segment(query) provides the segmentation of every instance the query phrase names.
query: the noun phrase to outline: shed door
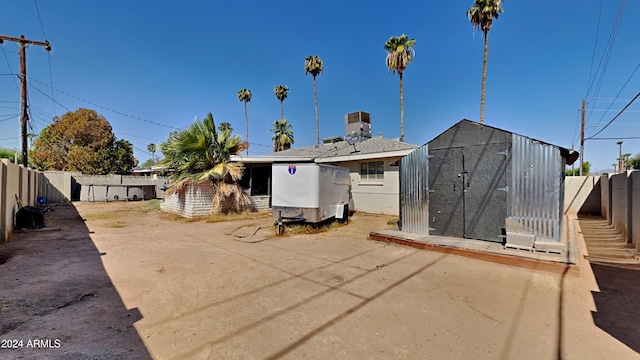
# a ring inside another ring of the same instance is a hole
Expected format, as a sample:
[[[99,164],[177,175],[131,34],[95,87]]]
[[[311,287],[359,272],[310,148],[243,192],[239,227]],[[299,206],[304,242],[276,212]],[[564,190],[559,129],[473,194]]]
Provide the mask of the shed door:
[[[464,177],[463,148],[452,148],[429,151],[430,158],[429,159],[429,220],[430,234],[434,235],[443,236],[464,237],[464,212],[463,181]]]
[[[504,151],[509,147],[507,143],[498,143],[469,146],[465,148],[464,159],[466,174],[464,209],[464,237],[468,238],[502,242],[503,229],[505,225],[507,206],[507,197],[506,170],[508,154]]]

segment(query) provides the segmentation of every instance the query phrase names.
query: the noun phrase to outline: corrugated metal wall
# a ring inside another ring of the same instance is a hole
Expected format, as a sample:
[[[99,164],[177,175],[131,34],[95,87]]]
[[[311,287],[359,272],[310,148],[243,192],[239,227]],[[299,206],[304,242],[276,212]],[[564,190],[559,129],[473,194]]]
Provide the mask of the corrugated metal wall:
[[[537,241],[561,241],[561,215],[563,204],[563,175],[564,161],[557,146],[542,143],[513,133],[512,141],[511,178],[511,185],[507,214],[509,220],[507,227],[514,222],[520,225],[522,229],[510,229],[524,231],[534,234]]]
[[[424,145],[404,157],[400,161],[400,228],[402,231],[428,235],[429,233],[429,217],[428,168],[428,145]]]

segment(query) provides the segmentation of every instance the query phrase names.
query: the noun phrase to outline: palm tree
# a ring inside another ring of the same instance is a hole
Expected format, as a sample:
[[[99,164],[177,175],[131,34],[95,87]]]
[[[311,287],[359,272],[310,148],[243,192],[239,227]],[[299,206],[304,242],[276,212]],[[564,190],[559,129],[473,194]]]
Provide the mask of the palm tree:
[[[244,169],[242,164],[230,161],[230,155],[239,155],[246,147],[246,143],[238,136],[231,136],[230,132],[217,132],[212,114],[210,112],[202,121],[198,119],[184,130],[171,133],[167,141],[159,146],[165,156],[159,164],[174,170],[171,176],[172,183],[166,194],[181,193],[190,185],[209,183],[213,189],[212,205],[215,211],[224,211],[221,204],[230,202],[233,210],[239,211],[250,206],[251,200],[238,183],[242,176]]]
[[[223,122],[219,124],[218,129],[221,132],[229,132],[229,133],[233,132],[233,129],[230,123],[226,122]]]
[[[279,85],[274,87],[274,91],[276,98],[280,101],[281,107],[281,119],[284,119],[283,105],[283,101],[287,98],[289,88],[285,85]]]
[[[407,67],[408,64],[412,62],[414,55],[414,50],[413,48],[416,44],[415,39],[409,39],[407,35],[403,34],[398,37],[391,37],[385,42],[384,47],[387,52],[386,61],[387,68],[393,73],[399,73],[400,101],[400,112],[401,110],[400,120],[401,130],[400,141],[404,141],[404,105],[403,82],[403,73]]]
[[[152,165],[155,165],[155,159],[156,145],[153,143],[152,143],[148,145],[147,149],[152,155]]]
[[[249,129],[248,120],[247,107],[247,103],[251,101],[252,95],[250,90],[246,89],[242,88],[244,89],[239,90],[237,94],[239,101],[243,102],[244,104],[245,119],[246,125],[246,140],[247,144],[246,155],[250,154],[249,153],[248,151],[249,145],[248,147],[249,141]]]
[[[280,119],[282,120],[277,120],[272,123],[272,129],[269,130],[274,133],[272,138],[274,145],[274,152],[282,151],[289,149],[294,142],[294,136],[292,130],[292,125],[288,123],[287,119]]]
[[[481,109],[480,112],[480,123],[484,124],[485,95],[486,91],[486,73],[488,54],[488,33],[492,26],[493,18],[497,19],[500,13],[505,12],[501,6],[502,0],[474,0],[474,6],[467,11],[467,16],[471,23],[474,29],[481,30],[484,36],[484,54],[482,78]]]
[[[323,72],[323,61],[317,56],[308,56],[305,60],[305,75],[310,73],[313,77],[314,103],[315,107],[316,125],[317,144],[319,147],[320,143],[319,122],[318,109],[316,89],[316,77]]]

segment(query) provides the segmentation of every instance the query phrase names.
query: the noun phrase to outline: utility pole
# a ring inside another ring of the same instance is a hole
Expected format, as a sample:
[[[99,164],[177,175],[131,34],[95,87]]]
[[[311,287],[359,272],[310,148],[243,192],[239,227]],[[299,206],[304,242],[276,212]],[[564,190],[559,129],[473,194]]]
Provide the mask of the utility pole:
[[[26,54],[26,48],[28,44],[43,46],[48,51],[52,50],[48,41],[42,42],[33,40],[25,39],[24,35],[20,35],[20,38],[0,35],[0,44],[5,40],[15,42],[20,44],[20,63],[21,71],[20,75],[21,83],[21,130],[22,152],[22,163],[26,168],[28,165],[28,155],[27,132],[28,117],[27,100]]]
[[[582,100],[581,115],[581,131],[580,152],[580,176],[583,176],[584,160],[584,152],[585,130],[585,108],[586,104],[584,99]]]
[[[617,173],[621,173],[624,171],[624,167],[623,166],[624,162],[622,156],[622,147],[623,141],[619,141],[616,143],[619,147],[618,168],[618,169]]]

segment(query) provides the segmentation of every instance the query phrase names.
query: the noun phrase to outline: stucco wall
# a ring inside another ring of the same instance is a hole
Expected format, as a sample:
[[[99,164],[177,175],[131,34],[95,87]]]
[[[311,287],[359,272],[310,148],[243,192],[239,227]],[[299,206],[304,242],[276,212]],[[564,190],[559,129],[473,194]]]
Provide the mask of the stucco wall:
[[[371,213],[375,213],[393,215],[399,215],[399,166],[391,166],[391,164],[396,162],[400,157],[395,158],[377,159],[369,159],[362,161],[353,161],[336,164],[339,166],[350,168],[351,184],[351,192],[356,211]],[[360,180],[360,164],[363,162],[372,162],[374,161],[384,161],[384,181],[379,183],[373,183]]]
[[[601,190],[600,194],[601,200],[601,215],[603,218],[607,219],[609,224],[611,224],[611,196],[610,175],[602,175],[600,178],[600,184]]]

